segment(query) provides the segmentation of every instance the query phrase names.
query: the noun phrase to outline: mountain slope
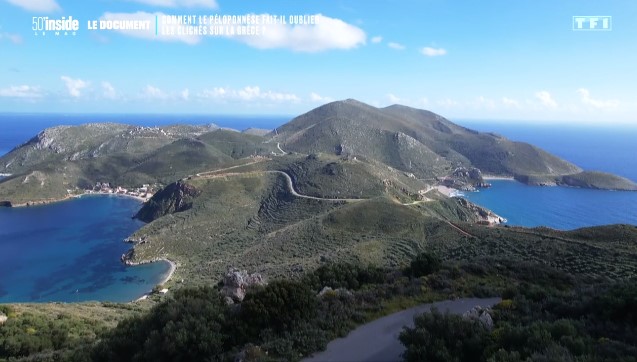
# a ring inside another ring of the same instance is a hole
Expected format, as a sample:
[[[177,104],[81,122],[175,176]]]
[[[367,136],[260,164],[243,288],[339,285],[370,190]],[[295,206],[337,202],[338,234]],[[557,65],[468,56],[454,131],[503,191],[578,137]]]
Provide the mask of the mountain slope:
[[[325,153],[350,156],[363,155],[401,170],[413,173],[420,178],[430,178],[448,175],[457,167],[476,167],[489,174],[514,176],[524,182],[543,184],[564,184],[591,187],[635,190],[637,186],[630,181],[617,178],[611,180],[605,175],[597,174],[593,177],[575,176],[582,172],[581,168],[546,152],[535,146],[521,142],[515,142],[495,134],[478,132],[459,126],[432,112],[396,105],[383,108],[378,108],[353,100],[347,100],[329,103],[304,114],[271,132],[268,136],[281,143],[286,150],[307,153]],[[576,182],[584,178],[588,182]]]

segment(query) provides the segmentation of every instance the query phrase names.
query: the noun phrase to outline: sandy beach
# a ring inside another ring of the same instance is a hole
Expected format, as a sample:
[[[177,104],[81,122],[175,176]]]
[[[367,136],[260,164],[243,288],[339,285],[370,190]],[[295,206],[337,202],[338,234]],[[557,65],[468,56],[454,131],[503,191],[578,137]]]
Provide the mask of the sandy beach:
[[[131,194],[120,194],[96,192],[92,192],[90,193],[86,193],[78,195],[75,195],[75,197],[82,197],[91,195],[104,196],[110,196],[125,197],[134,199],[141,202],[142,203],[146,202],[148,199],[142,197],[130,195]]]
[[[483,175],[483,179],[486,180],[504,180],[515,181],[514,177],[512,176],[505,176],[487,175]]]
[[[163,278],[157,285],[163,285],[167,283],[172,277],[176,269],[176,263],[166,258],[161,258],[151,261],[153,262],[164,261],[169,263],[170,265],[169,271],[167,272]],[[152,292],[147,292],[149,293],[144,294],[140,297],[136,299],[131,301],[131,303],[139,302],[147,299]],[[144,264],[146,264],[143,262],[136,265]]]
[[[453,197],[457,196],[462,195],[462,193],[456,189],[441,185],[437,185],[436,187],[437,191],[448,197]]]
[[[110,196],[131,198],[136,200],[141,203],[145,203],[148,199],[142,197],[125,194],[102,193],[100,192],[90,192],[92,193],[74,194],[70,194],[62,198],[54,199],[50,199],[31,201],[24,203],[12,204],[11,207],[25,207],[43,205],[59,202],[65,201],[70,199],[83,197],[88,196]]]
[[[170,268],[168,272],[159,284],[164,284],[168,282],[170,280],[174,273],[176,269],[176,263],[170,260],[165,258],[162,258],[158,260],[160,260],[168,262],[170,264]]]

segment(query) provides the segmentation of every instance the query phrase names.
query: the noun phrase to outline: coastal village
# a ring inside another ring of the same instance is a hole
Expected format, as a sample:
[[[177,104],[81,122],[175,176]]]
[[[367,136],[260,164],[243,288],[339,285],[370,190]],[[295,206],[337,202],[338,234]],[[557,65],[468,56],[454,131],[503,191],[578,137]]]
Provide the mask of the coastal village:
[[[84,194],[110,194],[126,196],[137,198],[145,201],[151,198],[153,195],[156,187],[149,184],[144,184],[140,187],[128,189],[120,186],[115,186],[108,182],[97,182],[93,188],[94,189],[90,189],[84,190]]]

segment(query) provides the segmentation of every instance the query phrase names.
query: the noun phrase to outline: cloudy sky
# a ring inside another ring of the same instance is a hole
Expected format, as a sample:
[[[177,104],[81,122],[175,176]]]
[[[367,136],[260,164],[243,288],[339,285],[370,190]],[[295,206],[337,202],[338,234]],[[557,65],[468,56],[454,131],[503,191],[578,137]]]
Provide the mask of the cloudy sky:
[[[532,1],[356,0],[112,0],[79,2],[68,0],[0,0],[0,112],[53,112],[265,114],[294,115],[332,100],[354,98],[380,107],[398,103],[428,109],[451,118],[502,119],[637,124],[637,25],[637,2],[630,0],[536,0]],[[291,15],[320,14],[318,26],[269,25],[260,36],[155,35],[155,16],[170,15],[231,15],[252,14]],[[64,16],[80,20],[80,29],[74,36],[36,35],[32,28],[33,17],[58,19]],[[150,31],[89,31],[86,22],[101,19],[148,19],[153,23]],[[583,15],[612,15],[612,31],[573,31],[573,16]]]

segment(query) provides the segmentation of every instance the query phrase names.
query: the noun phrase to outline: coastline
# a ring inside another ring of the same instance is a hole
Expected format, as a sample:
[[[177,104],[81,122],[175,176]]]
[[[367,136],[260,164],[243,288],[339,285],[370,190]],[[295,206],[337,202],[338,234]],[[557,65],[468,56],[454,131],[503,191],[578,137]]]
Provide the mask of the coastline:
[[[456,189],[441,185],[438,185],[434,188],[439,192],[447,197],[454,197],[463,196],[464,194],[460,191]]]
[[[162,260],[168,262],[170,265],[169,271],[166,274],[160,283],[157,284],[166,284],[172,277],[177,267],[176,263],[166,258],[163,258],[159,260]]]
[[[163,276],[162,280],[155,285],[163,285],[167,283],[172,277],[177,267],[176,263],[166,258],[158,258],[150,261],[132,262],[128,261],[124,262],[125,265],[130,266],[135,266],[163,261],[169,263],[169,269],[167,273]],[[147,299],[154,292],[150,291],[129,302],[134,303],[142,301]]]
[[[95,195],[98,196],[110,196],[125,197],[134,199],[141,202],[141,203],[145,203],[149,198],[145,198],[128,194],[110,193],[95,192],[92,192],[88,193],[84,193],[79,195],[75,195],[73,196],[78,198],[82,197]]]
[[[488,175],[484,175],[481,177],[485,180],[499,180],[516,181],[514,177],[512,176],[506,176]]]
[[[61,198],[30,201],[25,202],[16,204],[11,204],[11,207],[26,207],[46,205],[49,204],[66,201],[75,198],[79,198],[87,196],[108,196],[125,197],[134,199],[142,203],[144,203],[149,199],[127,194],[112,193],[90,192],[86,193],[78,194],[70,194],[66,196]]]

